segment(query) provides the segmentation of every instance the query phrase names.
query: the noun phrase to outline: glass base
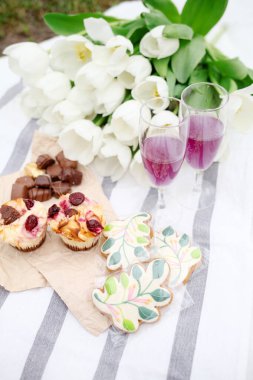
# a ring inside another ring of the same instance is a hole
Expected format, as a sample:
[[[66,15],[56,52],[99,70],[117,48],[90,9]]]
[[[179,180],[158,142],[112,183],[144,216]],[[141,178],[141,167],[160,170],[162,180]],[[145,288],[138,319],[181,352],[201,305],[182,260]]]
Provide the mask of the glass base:
[[[200,171],[198,172],[190,167],[186,164],[184,164],[175,180],[171,185],[169,191],[170,191],[170,195],[179,205],[185,209],[192,210],[199,210],[209,208],[214,205],[215,197],[215,185],[209,178],[208,174],[208,170],[213,170],[210,168],[205,171]]]

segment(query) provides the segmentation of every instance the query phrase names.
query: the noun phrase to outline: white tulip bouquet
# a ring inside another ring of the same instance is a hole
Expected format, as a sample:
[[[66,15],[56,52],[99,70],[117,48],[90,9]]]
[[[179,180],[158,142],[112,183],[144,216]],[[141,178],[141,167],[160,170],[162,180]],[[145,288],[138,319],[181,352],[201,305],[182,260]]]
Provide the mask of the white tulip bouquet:
[[[252,96],[253,70],[249,69],[237,58],[229,59],[203,38],[222,16],[226,8],[228,0],[187,0],[180,15],[172,0],[143,0],[147,10],[134,20],[122,20],[99,13],[71,15],[59,14],[45,14],[45,21],[50,28],[61,37],[54,42],[48,51],[36,43],[28,42],[11,45],[3,52],[8,56],[11,69],[21,76],[26,86],[21,98],[21,104],[26,113],[33,118],[37,118],[43,132],[56,136],[67,157],[86,165],[93,163],[98,173],[104,176],[111,176],[113,181],[118,180],[129,168],[132,175],[143,184],[148,182],[142,166],[138,143],[139,116],[142,103],[152,97],[180,97],[184,88],[192,83],[206,81],[220,84],[233,94],[232,99],[231,125],[247,127],[253,117],[248,116],[248,123],[245,119],[245,110],[252,113],[253,105]],[[199,99],[212,107],[213,95],[208,93]],[[163,106],[157,103],[158,108]]]

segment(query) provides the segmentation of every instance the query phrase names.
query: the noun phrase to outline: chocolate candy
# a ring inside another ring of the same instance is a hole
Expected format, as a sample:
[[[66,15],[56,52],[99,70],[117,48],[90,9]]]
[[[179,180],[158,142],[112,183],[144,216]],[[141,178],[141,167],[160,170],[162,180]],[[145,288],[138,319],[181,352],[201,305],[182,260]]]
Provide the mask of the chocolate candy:
[[[55,182],[53,182],[51,186],[54,196],[58,198],[62,195],[65,194],[69,193],[71,191],[71,187],[70,186],[67,182],[57,181]]]
[[[11,198],[13,200],[19,198],[27,198],[28,196],[28,187],[26,185],[19,183],[15,183],[12,185]]]
[[[63,182],[67,182],[71,184],[72,185],[80,185],[82,180],[82,176],[83,176],[81,171],[74,169],[70,168],[66,168],[62,170],[62,174],[61,179]]]
[[[42,202],[45,201],[49,200],[51,197],[52,196],[51,189],[45,188],[33,188],[28,191],[28,195],[29,199],[40,201]]]
[[[23,176],[16,179],[15,183],[20,184],[27,186],[28,190],[29,189],[35,186],[35,183],[32,177],[28,176]]]
[[[49,166],[54,164],[55,162],[55,161],[52,157],[47,154],[43,154],[41,155],[40,155],[37,159],[36,163],[38,168],[41,169],[45,169]]]
[[[6,205],[2,205],[0,209],[0,213],[3,220],[4,220],[4,224],[7,225],[12,223],[19,218],[20,218],[21,215],[20,214],[16,209],[10,206]]]
[[[76,169],[77,167],[77,161],[73,161],[66,158],[65,157],[63,151],[62,151],[57,154],[56,159],[62,168],[71,168]]]
[[[50,188],[51,184],[51,180],[49,176],[45,175],[40,175],[42,176],[38,176],[35,180],[35,186],[43,188]]]
[[[46,169],[46,173],[51,177],[52,181],[59,181],[61,178],[62,169],[60,165],[56,163],[50,166]]]

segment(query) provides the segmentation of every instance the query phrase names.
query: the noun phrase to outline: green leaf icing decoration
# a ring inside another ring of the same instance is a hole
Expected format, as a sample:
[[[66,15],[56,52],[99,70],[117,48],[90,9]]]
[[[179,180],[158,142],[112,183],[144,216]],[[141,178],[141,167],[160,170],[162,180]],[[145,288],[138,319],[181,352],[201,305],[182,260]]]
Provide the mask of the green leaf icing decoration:
[[[142,272],[139,266],[137,265],[133,267],[132,272],[133,277],[137,280],[140,280],[138,279],[142,276]]]
[[[112,229],[112,225],[111,224],[107,224],[104,228],[104,231],[110,231]]]
[[[138,309],[140,317],[142,318],[140,319],[147,321],[145,320],[150,320],[154,319],[158,317],[158,313],[154,312],[154,311],[149,309],[145,307],[139,307]]]
[[[135,327],[132,321],[127,319],[123,319],[123,326],[125,329],[126,330],[129,332],[131,332],[135,331]]]
[[[178,235],[174,230],[172,234],[163,233],[170,227],[168,227],[160,233],[156,233],[155,238],[156,245],[158,249],[157,257],[164,259],[168,264],[170,268],[170,274],[168,284],[167,282],[168,287],[175,287],[183,283],[187,282],[191,274],[196,267],[200,265],[202,256],[200,248],[193,246],[188,235],[186,234]]]
[[[141,258],[141,257],[146,258],[148,257],[147,254],[146,248],[145,250],[143,247],[136,247],[134,250],[134,252],[135,256]]]
[[[101,249],[102,253],[107,256],[107,266],[109,270],[117,270],[121,268],[126,268],[135,263],[149,259],[149,254],[147,248],[151,241],[150,231],[151,232],[149,224],[151,218],[149,214],[141,212],[127,219],[114,221],[107,225],[103,232],[104,235],[107,239]]]
[[[171,295],[168,291],[161,288],[155,290],[151,293],[150,293],[154,300],[158,302],[166,300],[170,298],[171,296]]]
[[[191,254],[192,258],[197,259],[201,257],[201,252],[199,248],[196,248],[195,250],[191,252]]]
[[[105,288],[108,294],[108,295],[112,295],[116,292],[117,288],[117,283],[114,277],[108,277],[106,280],[105,284]]]
[[[92,300],[96,307],[104,314],[109,315],[112,319],[114,325],[118,328],[126,332],[133,332],[138,329],[140,322],[144,322],[148,323],[155,322],[159,316],[159,307],[167,305],[172,301],[172,294],[170,290],[160,286],[167,280],[169,273],[169,265],[163,260],[158,259],[150,262],[146,270],[139,264],[133,265],[130,274],[122,272],[118,280],[118,276],[109,276],[106,280],[103,290],[97,289],[93,290]],[[156,274],[154,277],[154,270]]]
[[[164,235],[165,236],[169,236],[174,234],[174,231],[172,227],[170,226],[166,228],[162,231],[163,236]]]
[[[138,229],[142,232],[148,233],[149,235],[150,231],[150,227],[148,225],[144,224],[139,224],[138,227]]]
[[[124,272],[122,272],[120,278],[121,284],[122,284],[124,288],[127,288],[128,287],[129,281],[128,275]]]
[[[156,279],[162,277],[163,274],[165,261],[163,260],[156,260],[155,262],[154,260],[153,267],[153,278]]]
[[[104,251],[109,249],[114,245],[115,241],[113,238],[109,238],[111,239],[106,240],[104,244],[102,246],[102,250]]]
[[[190,240],[188,235],[187,234],[183,234],[180,239],[179,242],[179,243],[182,247],[187,245],[189,243],[189,239]]]
[[[121,256],[120,252],[116,252],[112,254],[109,259],[109,264],[110,266],[114,266],[118,264],[120,261],[121,260]]]

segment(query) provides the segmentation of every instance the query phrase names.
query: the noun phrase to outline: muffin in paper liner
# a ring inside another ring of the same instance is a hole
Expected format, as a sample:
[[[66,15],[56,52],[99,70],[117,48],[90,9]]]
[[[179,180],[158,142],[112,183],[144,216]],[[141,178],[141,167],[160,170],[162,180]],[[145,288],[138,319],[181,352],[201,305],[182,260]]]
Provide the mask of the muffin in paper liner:
[[[24,252],[29,252],[34,250],[41,246],[46,238],[47,220],[47,212],[45,207],[40,202],[20,198],[6,202],[0,207],[0,239],[17,249]]]
[[[48,211],[48,224],[51,230],[60,236],[64,244],[70,249],[74,251],[84,251],[88,250],[97,244],[106,223],[102,207],[94,201],[88,198],[82,192],[75,192],[77,193],[68,194],[61,196],[58,203],[51,206]]]

